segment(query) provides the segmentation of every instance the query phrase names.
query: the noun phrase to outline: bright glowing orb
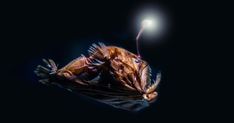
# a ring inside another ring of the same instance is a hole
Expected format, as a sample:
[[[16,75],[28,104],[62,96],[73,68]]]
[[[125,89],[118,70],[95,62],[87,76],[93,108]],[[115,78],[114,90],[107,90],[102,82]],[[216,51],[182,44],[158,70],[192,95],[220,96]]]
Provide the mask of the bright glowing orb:
[[[142,28],[144,28],[144,30],[151,31],[155,32],[156,34],[159,29],[160,31],[160,22],[158,18],[154,18],[152,19],[144,19],[142,22]]]
[[[165,38],[166,35],[165,35],[168,31],[168,29],[170,25],[168,16],[166,15],[168,11],[160,6],[158,5],[145,5],[144,8],[140,8],[136,13],[140,13],[136,15],[136,23],[134,23],[134,30],[138,31],[137,32],[137,36],[136,38],[137,40],[144,39],[144,42],[150,42],[152,41],[159,42],[163,41],[160,39]]]
[[[146,19],[142,21],[142,27],[145,29],[150,30],[154,30],[156,27],[157,29],[158,23],[159,22],[154,20],[148,19]]]
[[[146,19],[142,21],[142,26],[148,28],[153,26],[153,21],[151,20]]]

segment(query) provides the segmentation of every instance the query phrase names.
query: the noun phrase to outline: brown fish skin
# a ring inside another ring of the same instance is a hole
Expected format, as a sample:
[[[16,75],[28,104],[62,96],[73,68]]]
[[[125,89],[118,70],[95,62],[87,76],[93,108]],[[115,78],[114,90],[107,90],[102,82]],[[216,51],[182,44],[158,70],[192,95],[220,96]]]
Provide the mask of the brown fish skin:
[[[147,100],[150,101],[154,100],[157,96],[158,95],[156,91],[155,92],[156,87],[153,87],[153,84],[151,84],[150,73],[150,68],[146,61],[143,60],[136,55],[122,48],[114,46],[105,46],[104,44],[100,44],[100,46],[93,44],[94,45],[90,47],[89,52],[89,56],[87,57],[82,55],[82,56],[74,60],[64,67],[58,70],[56,74],[60,77],[64,77],[77,83],[77,84],[88,85],[89,85],[89,81],[85,79],[88,78],[92,78],[96,76],[101,72],[99,71],[105,70],[109,72],[122,86],[134,91],[135,91],[140,94],[142,94],[142,97]]]

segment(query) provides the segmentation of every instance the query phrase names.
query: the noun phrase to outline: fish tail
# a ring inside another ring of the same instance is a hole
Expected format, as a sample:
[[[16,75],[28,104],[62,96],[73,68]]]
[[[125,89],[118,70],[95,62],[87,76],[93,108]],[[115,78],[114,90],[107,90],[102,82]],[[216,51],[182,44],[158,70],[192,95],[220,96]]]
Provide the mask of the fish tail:
[[[46,65],[46,67],[42,66],[43,65],[38,65],[34,71],[35,74],[40,78],[42,79],[40,80],[38,81],[45,84],[48,83],[50,78],[55,75],[58,70],[58,65],[56,65],[54,61],[50,59],[46,60],[47,59],[43,59],[43,61]]]

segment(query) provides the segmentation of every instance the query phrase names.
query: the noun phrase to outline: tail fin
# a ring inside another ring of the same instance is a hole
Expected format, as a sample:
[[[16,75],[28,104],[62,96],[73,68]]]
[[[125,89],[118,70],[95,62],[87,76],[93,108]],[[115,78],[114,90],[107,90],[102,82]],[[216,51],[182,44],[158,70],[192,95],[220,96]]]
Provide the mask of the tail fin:
[[[49,80],[53,74],[54,75],[57,71],[58,69],[58,65],[56,65],[54,61],[50,59],[46,60],[47,59],[43,59],[43,61],[46,65],[48,67],[44,67],[40,65],[39,64],[34,72],[37,76],[41,78],[42,79],[38,81],[42,83],[44,84],[46,84],[50,81]]]

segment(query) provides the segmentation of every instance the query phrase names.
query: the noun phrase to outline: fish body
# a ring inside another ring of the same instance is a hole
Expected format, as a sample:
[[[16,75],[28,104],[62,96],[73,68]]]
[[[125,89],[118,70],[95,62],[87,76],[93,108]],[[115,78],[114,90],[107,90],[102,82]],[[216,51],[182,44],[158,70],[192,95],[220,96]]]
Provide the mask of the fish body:
[[[123,92],[130,93],[125,97],[131,97],[130,94],[134,95],[138,95],[138,100],[144,100],[147,102],[151,102],[155,100],[158,95],[156,89],[159,83],[161,76],[160,72],[157,76],[156,80],[151,80],[151,69],[147,62],[141,59],[141,58],[125,49],[119,47],[113,46],[107,46],[102,43],[97,44],[99,45],[94,44],[88,49],[89,55],[87,56],[82,55],[75,59],[65,66],[60,69],[58,69],[55,63],[51,60],[44,60],[50,68],[52,72],[51,73],[57,78],[62,78],[70,81],[75,85],[82,86],[82,88],[88,89],[93,86],[98,87],[105,87],[111,90],[111,89],[124,90]],[[110,81],[103,83],[99,80],[106,76],[111,76],[115,81]],[[37,71],[41,69],[38,68],[36,72],[37,74],[42,72]]]

